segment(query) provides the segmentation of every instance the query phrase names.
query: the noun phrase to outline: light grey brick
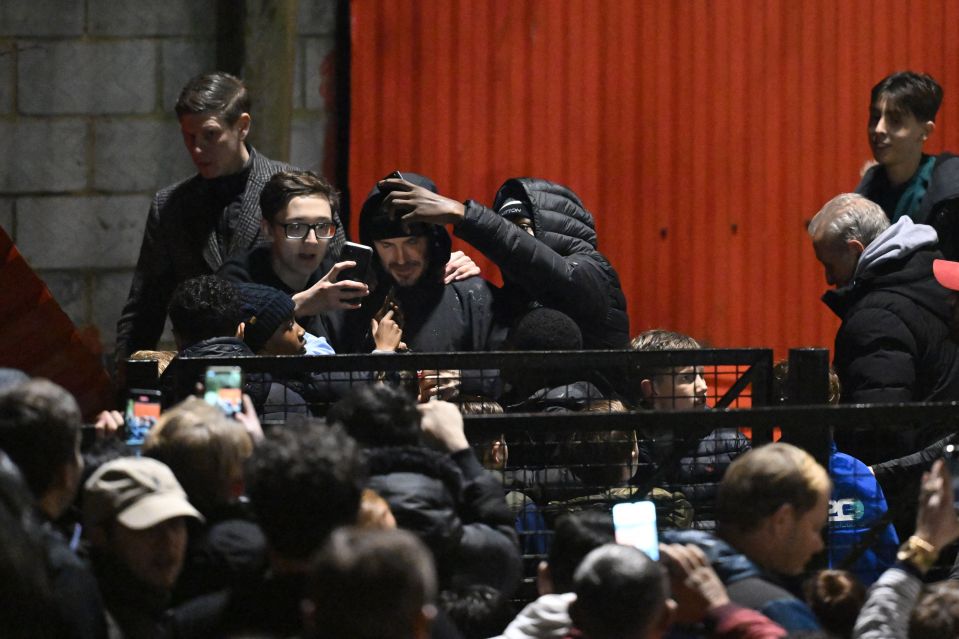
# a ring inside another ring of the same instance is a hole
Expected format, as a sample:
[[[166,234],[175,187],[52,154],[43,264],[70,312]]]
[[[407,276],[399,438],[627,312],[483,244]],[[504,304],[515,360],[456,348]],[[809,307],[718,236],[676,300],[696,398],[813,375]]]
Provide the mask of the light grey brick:
[[[22,113],[35,114],[82,114],[145,113],[152,111],[156,103],[156,89],[155,72],[157,60],[157,45],[147,40],[111,42],[45,42],[34,48],[20,52],[18,63],[18,105]]]
[[[84,26],[84,2],[77,0],[3,0],[0,4],[0,36],[73,36],[82,34]]]
[[[318,35],[335,33],[336,25],[336,0],[300,0],[298,10],[297,23],[296,27],[299,35]]]
[[[6,45],[0,44],[0,113],[12,113],[14,109],[14,87],[15,85],[13,45]]]
[[[18,245],[24,255],[35,268],[55,269],[106,268],[132,268],[137,260],[150,201],[148,196],[95,196],[91,197],[33,197],[20,199],[17,205]]]
[[[141,0],[89,0],[89,30],[92,35],[127,36],[146,36],[213,35],[215,31],[216,5],[215,0],[166,0],[162,2],[145,2]]]
[[[291,164],[303,168],[322,172],[322,167],[325,157],[325,148],[324,150],[326,119],[325,115],[311,115],[294,117],[291,134]]]
[[[87,126],[82,120],[68,120],[54,121],[22,118],[13,122],[0,120],[0,137],[6,151],[0,155],[0,192],[29,192],[34,191],[57,192],[81,189],[86,186],[86,160]]]
[[[91,300],[91,322],[99,331],[105,350],[114,350],[116,339],[116,324],[128,295],[133,272],[129,270],[117,273],[105,273],[94,276],[93,280]]]
[[[152,192],[161,187],[189,176],[195,171],[182,142],[181,135],[173,117],[160,120],[109,119],[96,122],[94,132],[94,189],[110,191],[143,191]]]
[[[298,38],[295,44],[295,51],[293,81],[292,109],[297,110],[305,108],[305,100],[304,96],[305,90],[305,75],[304,71],[305,43],[306,39],[302,38]]]
[[[192,40],[171,40],[162,42],[161,51],[162,110],[166,113],[173,113],[173,109],[180,92],[189,79],[198,74],[214,70],[216,65],[216,50],[214,41]]]
[[[334,50],[335,43],[333,37],[327,38],[311,38],[306,40],[304,44],[304,94],[305,108],[313,110],[322,110],[327,106],[321,93],[326,89],[325,84],[334,79],[326,74],[333,74],[332,59],[327,63]]]
[[[81,271],[37,271],[37,275],[42,279],[51,292],[54,298],[75,325],[82,326],[89,323],[88,286],[88,276]]]
[[[15,218],[14,205],[14,200],[11,198],[0,198],[0,227],[16,242],[16,237],[14,231],[14,222]]]

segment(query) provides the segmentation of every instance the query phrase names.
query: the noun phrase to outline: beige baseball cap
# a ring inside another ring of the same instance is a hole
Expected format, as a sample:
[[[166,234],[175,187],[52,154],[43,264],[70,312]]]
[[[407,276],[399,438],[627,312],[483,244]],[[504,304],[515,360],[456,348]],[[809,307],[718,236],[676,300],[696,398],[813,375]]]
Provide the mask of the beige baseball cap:
[[[85,484],[83,500],[84,524],[89,527],[100,525],[114,519],[127,528],[135,530],[143,530],[168,520],[180,517],[191,517],[202,521],[203,517],[189,502],[184,491],[168,466],[154,459],[142,457],[123,457],[106,463],[96,470]]]

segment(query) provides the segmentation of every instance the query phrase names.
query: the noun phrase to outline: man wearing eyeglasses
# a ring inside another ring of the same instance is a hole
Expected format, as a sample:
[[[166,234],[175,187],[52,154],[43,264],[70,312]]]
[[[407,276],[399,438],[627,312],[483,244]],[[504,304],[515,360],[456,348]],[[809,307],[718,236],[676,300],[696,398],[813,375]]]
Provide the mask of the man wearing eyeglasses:
[[[260,198],[262,234],[272,242],[236,256],[226,262],[217,274],[233,282],[251,282],[270,286],[289,294],[294,302],[297,321],[313,336],[330,338],[330,316],[334,311],[358,308],[361,301],[369,292],[366,283],[350,280],[337,281],[342,270],[356,265],[353,261],[336,262],[327,247],[336,235],[338,224],[339,194],[327,181],[309,171],[283,171],[272,176],[263,188]]]
[[[154,198],[147,222],[140,254],[128,298],[118,322],[116,354],[119,361],[138,349],[154,349],[163,331],[169,301],[177,285],[190,278],[215,273],[229,257],[249,251],[261,239],[260,193],[267,180],[275,173],[293,168],[258,154],[246,139],[251,127],[250,99],[246,88],[240,80],[226,73],[216,72],[193,77],[182,90],[175,107],[184,143],[198,171],[193,177],[159,191]],[[334,236],[322,242],[331,255],[337,255],[345,240],[344,232],[333,211]]]

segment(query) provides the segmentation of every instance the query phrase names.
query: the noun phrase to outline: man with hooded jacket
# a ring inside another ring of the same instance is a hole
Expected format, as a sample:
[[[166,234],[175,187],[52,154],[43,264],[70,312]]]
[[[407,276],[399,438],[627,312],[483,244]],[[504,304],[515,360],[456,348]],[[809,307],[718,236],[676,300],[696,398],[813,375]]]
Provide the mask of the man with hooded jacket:
[[[582,331],[584,347],[588,349],[615,349],[628,347],[629,329],[626,302],[617,273],[607,259],[598,250],[593,218],[575,193],[563,185],[537,178],[514,178],[506,181],[497,192],[493,211],[472,200],[460,203],[399,179],[385,179],[378,187],[390,191],[384,203],[407,223],[454,224],[454,234],[477,248],[500,268],[504,279],[503,300],[511,317],[523,315],[532,306],[540,305],[563,312],[574,319]]]
[[[949,293],[933,278],[932,261],[940,256],[935,229],[903,217],[891,226],[881,207],[859,195],[843,194],[831,199],[812,220],[808,228],[817,257],[825,269],[827,282],[835,288],[824,295],[823,300],[842,320],[835,342],[834,363],[840,379],[844,401],[850,403],[873,402],[934,401],[959,399],[959,344],[948,339],[950,318]]]
[[[940,256],[935,229],[904,216],[892,225],[880,206],[858,194],[842,194],[829,201],[810,222],[808,229],[818,261],[824,266],[827,283],[836,288],[824,294],[823,301],[843,320],[835,338],[834,363],[841,385],[844,403],[879,402],[944,401],[959,399],[959,344],[949,338],[949,292],[934,280],[931,263]],[[889,434],[890,440],[857,438],[850,429],[841,429],[835,434],[839,447],[869,464],[902,454],[904,448],[914,450],[943,436],[942,432],[920,432],[918,440],[905,433]]]
[[[371,192],[362,206],[359,223],[360,242],[375,249],[371,262],[375,282],[360,309],[344,314],[342,328],[334,329],[342,352],[368,352],[373,345],[369,330],[371,318],[378,318],[390,309],[394,311],[393,319],[402,327],[404,342],[411,350],[421,352],[478,351],[496,350],[503,342],[505,330],[494,319],[494,288],[478,275],[448,282],[443,270],[450,258],[452,241],[443,226],[402,222],[383,207],[388,191],[381,181]],[[435,196],[436,186],[429,178],[413,173],[403,173],[407,181],[401,182]]]

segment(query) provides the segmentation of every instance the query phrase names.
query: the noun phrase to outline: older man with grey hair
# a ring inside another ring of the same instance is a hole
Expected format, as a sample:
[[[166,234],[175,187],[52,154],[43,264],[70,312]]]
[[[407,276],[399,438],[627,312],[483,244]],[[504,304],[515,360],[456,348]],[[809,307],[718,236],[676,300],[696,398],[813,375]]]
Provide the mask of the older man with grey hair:
[[[823,264],[827,283],[834,287],[821,298],[843,320],[835,339],[834,363],[841,382],[843,401],[850,403],[928,401],[959,399],[959,346],[949,338],[950,305],[948,292],[933,277],[932,262],[942,256],[937,247],[938,239],[934,229],[905,217],[892,224],[878,205],[859,195],[843,193],[829,201],[813,218],[808,227],[817,259]]]

